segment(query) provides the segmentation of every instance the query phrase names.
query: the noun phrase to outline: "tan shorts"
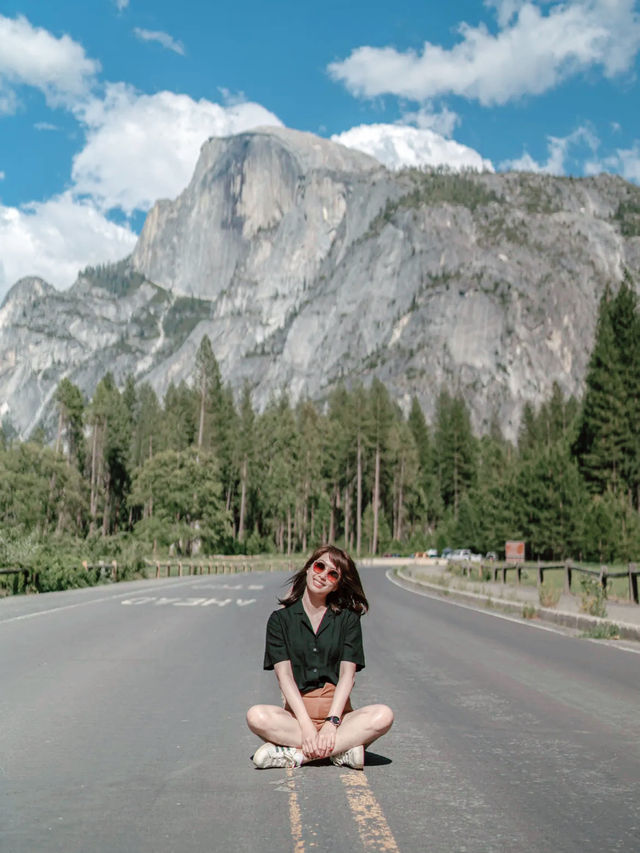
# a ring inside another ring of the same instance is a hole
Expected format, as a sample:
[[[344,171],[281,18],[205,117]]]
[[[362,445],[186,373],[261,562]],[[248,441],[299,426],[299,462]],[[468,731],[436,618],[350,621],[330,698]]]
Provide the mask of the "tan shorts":
[[[321,728],[324,723],[325,719],[329,714],[335,691],[335,685],[326,682],[324,686],[302,694],[302,698],[306,709],[317,730]],[[354,710],[348,697],[343,711],[343,715]],[[283,709],[293,714],[292,709],[286,701]]]

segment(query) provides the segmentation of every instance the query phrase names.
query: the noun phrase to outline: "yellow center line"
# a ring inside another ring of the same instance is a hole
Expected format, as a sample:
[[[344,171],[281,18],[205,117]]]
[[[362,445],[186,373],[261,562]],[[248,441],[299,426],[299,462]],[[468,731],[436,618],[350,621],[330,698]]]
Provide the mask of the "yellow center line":
[[[302,825],[301,812],[297,793],[295,789],[294,772],[294,768],[287,768],[287,782],[289,789],[289,816],[293,848],[294,853],[304,853],[305,847],[302,832]]]
[[[370,788],[365,774],[361,770],[341,774],[341,779],[346,791],[348,803],[354,816],[359,834],[365,850],[370,851],[381,851],[385,853],[398,853],[398,847],[382,811],[381,807]]]

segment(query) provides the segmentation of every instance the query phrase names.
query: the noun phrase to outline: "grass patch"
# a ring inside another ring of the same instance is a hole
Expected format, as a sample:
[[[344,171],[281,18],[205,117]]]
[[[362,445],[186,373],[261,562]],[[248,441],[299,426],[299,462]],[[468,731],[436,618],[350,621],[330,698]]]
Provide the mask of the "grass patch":
[[[538,592],[539,602],[542,607],[549,608],[556,607],[559,601],[563,589],[559,586],[552,586],[544,582],[539,588]]]
[[[615,623],[607,622],[595,625],[587,631],[580,634],[580,637],[592,639],[620,639],[620,633],[619,628]]]
[[[533,605],[529,604],[524,604],[522,610],[522,617],[525,619],[531,619],[535,618],[536,614],[536,609]]]

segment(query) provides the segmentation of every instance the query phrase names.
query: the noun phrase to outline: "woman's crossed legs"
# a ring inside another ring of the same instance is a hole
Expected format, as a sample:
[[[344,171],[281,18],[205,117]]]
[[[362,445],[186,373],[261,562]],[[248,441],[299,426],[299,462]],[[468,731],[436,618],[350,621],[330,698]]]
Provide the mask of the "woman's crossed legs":
[[[387,705],[375,704],[362,707],[344,714],[340,725],[337,729],[335,745],[331,754],[336,755],[358,746],[367,746],[387,732],[393,723],[393,712]],[[272,705],[254,705],[247,713],[247,722],[250,729],[265,741],[282,746],[300,749],[302,744],[302,734],[299,723],[293,714],[280,707]],[[305,757],[302,763],[313,759]]]

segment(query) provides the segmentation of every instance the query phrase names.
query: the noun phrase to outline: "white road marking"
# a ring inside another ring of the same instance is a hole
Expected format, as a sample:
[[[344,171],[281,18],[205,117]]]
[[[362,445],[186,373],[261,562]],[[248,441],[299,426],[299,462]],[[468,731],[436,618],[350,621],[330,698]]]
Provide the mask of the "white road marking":
[[[70,604],[58,606],[23,614],[0,619],[0,625],[14,622],[27,620],[39,617],[82,607],[97,604],[106,603],[122,599],[131,598],[131,590],[127,591],[86,600]],[[172,582],[164,583],[160,586],[151,586],[150,591],[163,590],[180,586],[184,587],[188,581],[187,577]],[[221,588],[220,586],[212,585],[210,586],[217,589]],[[254,588],[263,588],[261,587],[251,587]]]
[[[216,584],[208,583],[206,584],[192,584],[193,588],[200,589],[232,590],[239,590],[243,589],[254,590],[263,590],[265,585],[249,584],[248,585],[242,584]]]
[[[169,598],[165,597],[157,598],[153,596],[140,596],[122,600],[120,603],[126,606],[137,606],[151,604],[155,606],[169,605],[179,607],[196,607],[200,606],[205,607],[216,605],[219,607],[224,607],[232,603],[235,599],[231,598],[220,599],[216,598],[198,598],[194,597],[184,598]],[[243,607],[257,602],[255,598],[250,599],[236,598],[234,603],[239,607]]]

